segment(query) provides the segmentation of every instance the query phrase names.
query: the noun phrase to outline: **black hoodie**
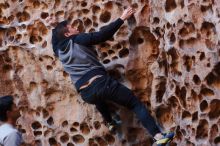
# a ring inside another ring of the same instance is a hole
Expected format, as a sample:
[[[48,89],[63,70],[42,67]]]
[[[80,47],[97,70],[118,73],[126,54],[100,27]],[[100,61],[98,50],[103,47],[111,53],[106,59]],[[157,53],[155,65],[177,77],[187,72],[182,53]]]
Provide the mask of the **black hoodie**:
[[[112,38],[115,33],[120,27],[123,23],[124,22],[122,19],[118,18],[118,19],[104,27],[99,31],[98,32],[86,33],[81,33],[77,35],[74,35],[64,39],[60,40],[59,41],[55,28],[52,32],[52,42],[53,48],[55,55],[60,58],[59,59],[62,63],[65,71],[70,75],[72,81],[75,85],[77,90],[79,90],[80,86],[84,84],[86,82],[92,77],[96,75],[101,75],[106,73],[104,66],[98,60],[94,45],[104,42],[109,39]]]

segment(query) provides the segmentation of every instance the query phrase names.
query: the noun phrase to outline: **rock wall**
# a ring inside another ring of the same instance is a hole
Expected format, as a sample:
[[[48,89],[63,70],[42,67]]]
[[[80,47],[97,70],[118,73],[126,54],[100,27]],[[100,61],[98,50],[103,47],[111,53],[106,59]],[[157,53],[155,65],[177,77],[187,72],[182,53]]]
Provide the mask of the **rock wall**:
[[[71,20],[73,26],[77,26],[81,32],[90,32],[97,31],[105,25],[118,18],[126,6],[131,5],[138,10],[133,17],[124,23],[114,37],[110,40],[97,46],[97,51],[101,61],[106,67],[111,75],[133,90],[136,95],[144,102],[152,114],[165,130],[172,130],[176,132],[176,137],[171,146],[215,146],[220,145],[220,61],[220,0],[214,0],[95,0],[45,0],[0,0],[0,95],[13,94],[17,103],[20,107],[22,115],[18,122],[19,127],[22,132],[26,145],[47,146],[105,146],[109,145],[116,146],[150,146],[152,141],[146,131],[132,113],[121,107],[111,105],[113,111],[120,115],[123,122],[121,129],[117,134],[110,134],[104,124],[100,115],[94,107],[83,102],[71,83],[69,75],[64,71],[60,62],[53,55],[51,43],[51,31],[57,22],[67,19]]]

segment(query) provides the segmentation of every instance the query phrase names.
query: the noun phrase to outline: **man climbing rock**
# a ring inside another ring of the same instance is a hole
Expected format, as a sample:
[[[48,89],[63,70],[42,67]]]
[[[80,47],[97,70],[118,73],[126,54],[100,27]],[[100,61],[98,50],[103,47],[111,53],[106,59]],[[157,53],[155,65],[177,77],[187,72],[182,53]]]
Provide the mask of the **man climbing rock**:
[[[113,37],[113,36],[124,22],[125,21],[132,16],[135,12],[134,8],[128,7],[123,13],[120,18],[117,19],[101,29],[101,30],[97,32],[85,33],[80,33],[77,28],[71,26],[71,24],[67,21],[62,21],[53,29],[52,40],[53,49],[55,54],[59,59],[62,63],[65,71],[70,75],[71,79],[75,86],[78,92],[82,97],[84,101],[90,104],[94,104],[105,120],[110,131],[115,130],[115,122],[112,118],[107,105],[106,106],[106,101],[111,101],[126,107],[134,112],[145,128],[146,128],[158,145],[168,143],[174,137],[174,133],[162,133],[159,128],[152,116],[149,113],[145,106],[132,92],[132,91],[108,75],[103,65],[99,61],[96,54],[94,46],[98,44],[106,41]]]

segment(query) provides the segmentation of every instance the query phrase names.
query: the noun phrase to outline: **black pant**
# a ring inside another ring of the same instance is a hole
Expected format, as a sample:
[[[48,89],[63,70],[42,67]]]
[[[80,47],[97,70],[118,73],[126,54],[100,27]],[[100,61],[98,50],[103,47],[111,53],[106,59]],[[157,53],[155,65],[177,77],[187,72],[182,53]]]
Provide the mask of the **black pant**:
[[[136,115],[138,119],[142,122],[143,125],[153,137],[156,133],[160,133],[161,132],[155,121],[151,115],[149,113],[145,106],[132,92],[132,91],[125,86],[118,82],[118,81],[107,75],[106,75],[99,78],[92,82],[92,84],[85,88],[80,91],[83,100],[88,103],[97,105],[96,106],[96,107],[102,115],[104,119],[108,122],[112,121],[111,115],[108,108],[106,104],[106,101],[112,101],[120,105],[122,105],[133,111]]]

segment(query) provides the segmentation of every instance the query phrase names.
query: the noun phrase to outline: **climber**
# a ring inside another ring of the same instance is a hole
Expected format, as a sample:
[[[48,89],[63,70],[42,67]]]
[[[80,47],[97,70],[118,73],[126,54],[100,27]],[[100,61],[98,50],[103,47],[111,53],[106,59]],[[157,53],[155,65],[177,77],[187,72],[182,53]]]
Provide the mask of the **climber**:
[[[112,101],[118,104],[126,107],[134,112],[143,125],[153,137],[157,144],[167,143],[173,138],[174,134],[173,132],[165,133],[161,133],[160,129],[153,118],[149,113],[145,106],[132,92],[132,91],[108,75],[103,65],[98,61],[97,56],[94,45],[104,42],[108,40],[113,37],[116,32],[124,22],[126,20],[130,18],[135,12],[134,8],[128,7],[119,18],[104,27],[98,32],[84,33],[80,33],[76,27],[72,27],[70,23],[66,20],[59,23],[52,32],[52,41],[53,49],[55,56],[57,56],[62,63],[65,71],[69,74],[74,85],[84,101],[90,104],[94,104],[105,120],[110,131],[115,131],[116,123],[113,119],[106,104],[106,101]]]
[[[20,146],[21,142],[22,142],[22,138],[21,133],[20,134],[16,128],[15,129],[17,119],[21,116],[20,115],[19,111],[17,107],[13,102],[13,97],[11,96],[2,96],[4,97],[0,97],[0,120],[3,124],[0,127],[0,145],[3,146]]]

